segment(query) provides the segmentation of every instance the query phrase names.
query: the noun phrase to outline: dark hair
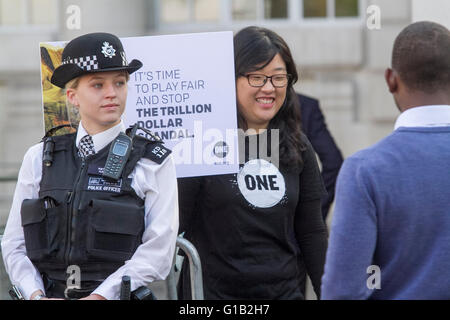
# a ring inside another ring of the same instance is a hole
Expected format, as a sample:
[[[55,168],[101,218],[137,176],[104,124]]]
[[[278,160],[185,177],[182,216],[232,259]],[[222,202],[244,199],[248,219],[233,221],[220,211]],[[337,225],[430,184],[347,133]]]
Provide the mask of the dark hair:
[[[271,62],[275,55],[279,54],[286,65],[287,73],[291,75],[286,90],[286,98],[282,106],[278,112],[270,121],[267,129],[279,129],[280,145],[279,153],[280,157],[280,163],[290,166],[302,164],[301,151],[305,150],[305,146],[301,138],[300,109],[298,98],[293,88],[293,84],[298,80],[298,74],[296,70],[296,66],[288,46],[284,40],[276,33],[268,29],[254,26],[250,26],[239,31],[234,37],[235,79],[246,73],[262,69]],[[238,108],[238,124],[240,128],[247,129],[245,121]]]
[[[450,33],[448,29],[441,25],[433,22],[423,21],[411,24],[402,30],[395,40],[392,55],[392,67],[399,75],[402,80],[408,88],[421,91],[428,93],[433,93],[439,90],[448,89],[450,84]]]

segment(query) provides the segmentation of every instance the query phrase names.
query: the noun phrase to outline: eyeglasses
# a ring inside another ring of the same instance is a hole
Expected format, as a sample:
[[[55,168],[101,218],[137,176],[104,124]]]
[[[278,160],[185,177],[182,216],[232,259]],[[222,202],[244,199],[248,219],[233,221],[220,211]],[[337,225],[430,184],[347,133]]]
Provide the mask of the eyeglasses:
[[[269,78],[271,82],[274,87],[278,88],[282,88],[286,86],[287,86],[289,79],[291,75],[289,74],[277,74],[272,76],[268,76],[261,74],[249,74],[245,75],[241,75],[247,78],[248,80],[249,85],[253,87],[263,87],[266,83]]]

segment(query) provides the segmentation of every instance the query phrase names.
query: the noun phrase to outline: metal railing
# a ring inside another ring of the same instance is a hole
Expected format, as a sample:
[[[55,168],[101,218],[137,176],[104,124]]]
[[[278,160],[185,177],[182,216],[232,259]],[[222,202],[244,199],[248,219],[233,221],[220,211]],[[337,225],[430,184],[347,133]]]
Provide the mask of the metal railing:
[[[202,270],[200,258],[198,253],[196,249],[193,244],[184,238],[179,235],[176,242],[176,246],[185,252],[188,258],[189,262],[190,275],[191,293],[191,300],[204,300],[203,287]],[[170,300],[178,300],[178,297],[176,285],[176,268],[175,263],[173,263],[171,271],[166,279],[168,292],[168,296]],[[177,261],[174,257],[174,262]]]
[[[10,176],[0,176],[0,182],[13,182],[17,181],[18,177],[18,175],[12,175]]]

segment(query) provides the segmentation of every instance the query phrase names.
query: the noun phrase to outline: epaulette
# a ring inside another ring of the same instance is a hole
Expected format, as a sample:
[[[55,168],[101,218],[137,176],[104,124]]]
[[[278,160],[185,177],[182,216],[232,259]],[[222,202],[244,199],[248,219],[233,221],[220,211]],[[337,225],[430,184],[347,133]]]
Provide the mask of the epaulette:
[[[171,154],[171,150],[167,148],[163,145],[164,143],[160,138],[149,130],[145,128],[141,127],[137,124],[132,125],[126,130],[126,134],[130,136],[133,139],[138,138],[138,140],[145,140],[145,150],[142,156],[153,161],[158,164],[160,164]],[[135,135],[138,129],[143,131],[151,138],[139,135]]]
[[[144,154],[144,157],[149,159],[159,164],[160,164],[170,155],[171,151],[171,150],[165,147],[162,142],[155,142],[146,146],[146,150]]]

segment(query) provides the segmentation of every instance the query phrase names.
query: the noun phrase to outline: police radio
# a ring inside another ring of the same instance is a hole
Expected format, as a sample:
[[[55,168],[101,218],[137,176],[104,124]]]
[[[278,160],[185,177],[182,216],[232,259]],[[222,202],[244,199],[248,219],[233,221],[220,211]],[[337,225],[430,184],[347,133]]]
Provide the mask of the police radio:
[[[125,134],[121,132],[116,138],[111,145],[107,158],[103,173],[102,175],[107,178],[115,180],[119,179],[129,157],[132,147],[132,139]]]

